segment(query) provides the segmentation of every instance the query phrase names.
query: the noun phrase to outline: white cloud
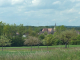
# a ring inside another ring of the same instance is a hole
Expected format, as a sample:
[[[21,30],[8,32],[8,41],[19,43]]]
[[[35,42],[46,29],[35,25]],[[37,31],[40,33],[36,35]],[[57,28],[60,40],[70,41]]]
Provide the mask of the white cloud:
[[[80,3],[78,3],[74,6],[76,7],[80,7]]]
[[[72,20],[67,21],[70,23],[76,20],[74,19]]]
[[[53,5],[62,3],[59,1],[55,1],[57,2],[53,2]]]
[[[80,12],[79,13],[80,15]]]
[[[73,8],[67,11],[70,13],[75,12],[77,11]]]
[[[62,14],[64,13],[74,13],[79,11],[73,8],[70,9],[67,9],[60,12],[60,14],[64,15]]]
[[[74,17],[77,18],[79,17]]]
[[[0,0],[0,15],[1,17],[0,18],[3,20],[7,20],[5,21],[9,22],[9,20],[18,20],[22,21],[20,20],[25,20],[25,22],[23,24],[26,24],[27,20],[30,22],[34,20],[36,21],[43,22],[44,21],[43,25],[44,25],[46,24],[46,19],[47,21],[47,22],[54,23],[55,22],[60,24],[58,25],[62,24],[67,25],[69,22],[72,23],[76,21],[73,21],[74,19],[79,20],[80,18],[79,19],[80,11],[80,7],[79,9],[80,5],[80,0],[63,0],[65,1],[59,0]],[[13,22],[15,23],[17,21]],[[20,22],[18,23],[23,23],[21,22]]]
[[[12,5],[19,4],[23,3],[24,0],[0,0],[0,6],[8,6]]]
[[[11,4],[13,5],[19,3],[21,3],[25,0],[11,0]]]
[[[0,0],[0,6],[6,5],[7,3],[7,5],[11,3],[9,2],[12,0]]]
[[[72,2],[76,2],[80,1],[80,0],[69,0]]]
[[[4,2],[4,0],[0,0],[0,7]]]
[[[70,0],[71,2],[75,2],[75,0]]]
[[[32,0],[32,5],[36,6],[39,5],[40,1],[41,0]]]
[[[72,22],[72,20],[67,21],[70,22]]]

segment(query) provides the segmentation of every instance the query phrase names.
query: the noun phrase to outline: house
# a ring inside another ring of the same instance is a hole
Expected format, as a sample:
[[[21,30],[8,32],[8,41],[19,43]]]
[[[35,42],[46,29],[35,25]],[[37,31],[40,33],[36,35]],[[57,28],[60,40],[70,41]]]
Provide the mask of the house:
[[[42,31],[43,32],[48,32],[48,29],[47,28],[43,28]]]
[[[18,31],[17,33],[16,31],[16,35],[19,35]]]
[[[55,32],[53,28],[43,28],[41,32],[39,33],[43,32],[41,33],[47,32],[49,34],[53,34]]]
[[[22,37],[26,37],[25,33]]]
[[[41,33],[47,32],[49,34],[54,34],[56,27],[56,22],[54,28],[45,28],[41,29],[41,31],[37,34],[43,34]]]

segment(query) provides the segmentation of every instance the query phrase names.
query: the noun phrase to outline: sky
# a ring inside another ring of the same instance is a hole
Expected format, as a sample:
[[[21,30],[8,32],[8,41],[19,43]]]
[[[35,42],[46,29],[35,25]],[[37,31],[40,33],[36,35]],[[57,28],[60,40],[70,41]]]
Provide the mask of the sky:
[[[0,21],[2,21],[4,23],[14,24],[14,23],[18,25],[23,24],[24,26],[28,25],[35,26],[41,26],[52,25],[54,26],[56,22],[57,27],[58,25],[73,26],[80,26],[80,0],[0,0]]]

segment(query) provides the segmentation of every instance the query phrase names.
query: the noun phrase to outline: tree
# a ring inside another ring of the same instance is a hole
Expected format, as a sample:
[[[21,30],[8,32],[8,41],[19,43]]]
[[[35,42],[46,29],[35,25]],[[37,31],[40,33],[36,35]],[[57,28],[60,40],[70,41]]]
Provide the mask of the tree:
[[[46,45],[47,45],[47,49],[48,51],[48,46],[52,45],[54,42],[54,36],[51,34],[47,35],[43,40],[43,44]]]
[[[6,23],[3,28],[3,34],[8,37],[10,37],[11,29],[9,24],[6,25]]]
[[[24,40],[22,36],[23,36],[25,30],[25,26],[24,28],[23,24],[18,25],[20,26],[15,26],[17,25],[15,24],[11,26],[11,30],[12,28],[14,29],[10,31],[12,31],[12,42],[11,40],[12,44],[10,45],[15,46],[23,46],[24,42]]]
[[[61,32],[66,30],[66,28],[63,24],[62,26],[56,26],[56,33],[58,34],[62,33]]]
[[[42,40],[45,38],[45,35],[41,34],[40,36],[39,34],[39,39]]]
[[[53,35],[51,34],[48,35],[42,40],[46,42],[45,44],[48,45],[52,45],[53,43]]]
[[[11,45],[10,41],[12,40],[8,39],[7,38],[7,37],[3,35],[1,35],[0,38],[0,44],[2,47],[2,52],[3,50],[3,46],[10,45]]]
[[[37,36],[36,32],[35,31],[31,31],[33,32],[29,35],[33,36]]]
[[[16,32],[18,32],[20,37],[22,37],[23,33],[24,33],[25,27],[24,28],[23,24],[20,24],[18,27],[18,31]]]
[[[78,34],[77,38],[76,42],[77,40],[77,45],[80,45],[80,34],[79,36]]]
[[[71,38],[77,36],[77,34],[75,30],[64,30],[66,31],[62,31],[59,36],[60,40],[64,41],[65,44],[65,48],[67,48],[67,44],[69,44]]]
[[[65,31],[66,29],[67,28],[63,25],[61,26],[60,27],[60,31]]]
[[[60,33],[60,27],[58,26],[56,26],[56,33]]]
[[[0,25],[0,35],[4,34],[3,33],[3,29],[4,25],[1,20]]]
[[[10,45],[15,46],[23,46],[24,44],[24,39],[22,37],[18,36],[14,36],[11,42],[12,44]]]
[[[74,36],[76,37],[72,37],[70,40],[70,44],[73,45],[77,45],[77,37],[79,36]]]
[[[24,45],[31,45],[31,52],[32,50],[32,45],[36,45],[40,43],[39,39],[35,37],[30,36],[29,35],[27,39],[25,39]]]
[[[47,35],[49,33],[46,31],[45,30],[44,35]]]

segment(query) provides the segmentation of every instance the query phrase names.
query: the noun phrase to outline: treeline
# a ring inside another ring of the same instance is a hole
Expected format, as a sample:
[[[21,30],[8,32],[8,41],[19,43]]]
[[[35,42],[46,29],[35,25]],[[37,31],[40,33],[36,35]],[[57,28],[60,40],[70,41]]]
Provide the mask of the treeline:
[[[31,46],[35,45],[33,46],[38,45],[36,46],[44,45],[48,46],[51,45],[49,46],[54,45],[64,45],[64,43],[66,47],[68,43],[69,46],[69,44],[76,45],[80,44],[80,38],[79,31],[80,27],[77,28],[79,29],[72,28],[68,28],[63,25],[61,26],[56,26],[56,30],[55,30],[54,34],[49,34],[46,32],[45,32],[41,34],[37,34],[42,30],[40,29],[47,28],[54,28],[54,26],[49,27],[51,26],[41,26],[37,27],[33,26],[23,26],[23,24],[18,25],[14,24],[12,24],[12,25],[0,22],[0,41],[3,41],[1,42],[0,43],[0,45],[3,46]],[[10,42],[7,44],[5,43]],[[24,36],[25,34],[25,38]]]

